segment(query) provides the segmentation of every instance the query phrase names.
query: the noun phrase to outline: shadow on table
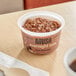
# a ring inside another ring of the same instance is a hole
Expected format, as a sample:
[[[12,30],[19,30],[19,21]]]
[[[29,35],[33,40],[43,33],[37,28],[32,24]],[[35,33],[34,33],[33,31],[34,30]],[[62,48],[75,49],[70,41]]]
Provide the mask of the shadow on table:
[[[31,65],[38,68],[45,70],[49,72],[49,71],[52,72],[53,71],[53,67],[55,63],[55,59],[57,54],[57,52],[55,51],[49,54],[45,55],[37,55],[33,54],[26,50],[28,49],[24,48],[23,48],[18,56],[18,59]]]

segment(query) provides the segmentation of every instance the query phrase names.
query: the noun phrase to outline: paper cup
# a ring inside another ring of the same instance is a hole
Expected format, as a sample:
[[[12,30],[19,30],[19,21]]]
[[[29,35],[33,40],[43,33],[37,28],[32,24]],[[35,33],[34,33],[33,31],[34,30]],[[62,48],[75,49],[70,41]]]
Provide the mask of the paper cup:
[[[70,76],[76,76],[76,72],[75,72],[71,69],[69,65],[75,60],[76,60],[76,48],[72,48],[65,54],[64,59],[64,66],[67,72],[67,75]]]
[[[35,11],[27,13],[20,17],[18,21],[18,25],[22,32],[24,47],[28,48],[27,49],[27,50],[35,54],[46,54],[51,52],[55,50],[58,46],[60,35],[62,29],[65,23],[63,18],[59,15],[55,13],[48,11]],[[27,19],[34,17],[37,17],[40,16],[48,18],[49,16],[50,20],[53,19],[60,22],[61,25],[57,30],[50,32],[41,33],[33,32],[23,28],[23,26]]]

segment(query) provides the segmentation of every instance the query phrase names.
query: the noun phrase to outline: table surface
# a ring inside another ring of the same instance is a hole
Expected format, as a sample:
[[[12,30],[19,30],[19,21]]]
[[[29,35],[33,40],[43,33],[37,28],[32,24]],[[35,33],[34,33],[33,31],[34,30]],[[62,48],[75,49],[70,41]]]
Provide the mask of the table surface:
[[[9,55],[17,58],[25,62],[26,62],[31,65],[35,67],[37,67],[47,71],[50,73],[50,76],[67,76],[66,73],[63,62],[64,55],[68,50],[69,49],[73,47],[76,47],[76,9],[75,11],[76,7],[76,1],[71,1],[73,2],[69,2],[55,5],[44,7],[38,8],[27,10],[17,12],[1,15],[0,16],[0,49],[1,51],[7,53],[5,54],[9,54]],[[55,12],[61,15],[62,15],[65,20],[66,23],[62,31],[60,41],[59,46],[56,51],[53,52],[47,55],[42,55],[40,56],[29,53],[27,50],[24,50],[23,45],[22,38],[20,30],[17,25],[17,21],[20,16],[30,11],[34,11],[36,10],[45,10]],[[14,76],[16,75],[12,73],[13,76]],[[28,76],[27,73],[26,76]]]

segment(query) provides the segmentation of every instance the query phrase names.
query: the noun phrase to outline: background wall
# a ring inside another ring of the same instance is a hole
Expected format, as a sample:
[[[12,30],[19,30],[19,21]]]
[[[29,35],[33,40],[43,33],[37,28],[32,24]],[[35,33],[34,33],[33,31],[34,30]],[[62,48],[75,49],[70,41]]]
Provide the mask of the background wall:
[[[8,13],[22,10],[25,8],[26,9],[34,8],[44,6],[55,4],[61,3],[69,1],[74,1],[72,0],[0,0],[0,14]]]
[[[23,0],[0,0],[0,14],[2,14],[12,12],[23,10]]]
[[[50,5],[61,3],[70,1],[74,1],[72,0],[24,0],[25,9],[35,8],[38,7]]]

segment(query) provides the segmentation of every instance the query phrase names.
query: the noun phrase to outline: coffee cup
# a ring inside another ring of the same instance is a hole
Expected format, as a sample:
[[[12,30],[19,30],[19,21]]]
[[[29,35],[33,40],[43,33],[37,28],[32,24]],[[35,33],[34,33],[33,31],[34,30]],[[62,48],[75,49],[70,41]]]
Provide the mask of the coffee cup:
[[[76,48],[72,48],[68,50],[64,57],[64,66],[67,72],[67,75],[70,76],[76,76],[76,69],[75,71],[76,67],[75,68],[76,64],[76,61],[75,63],[76,59]]]

